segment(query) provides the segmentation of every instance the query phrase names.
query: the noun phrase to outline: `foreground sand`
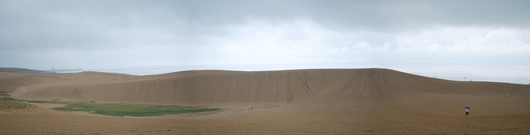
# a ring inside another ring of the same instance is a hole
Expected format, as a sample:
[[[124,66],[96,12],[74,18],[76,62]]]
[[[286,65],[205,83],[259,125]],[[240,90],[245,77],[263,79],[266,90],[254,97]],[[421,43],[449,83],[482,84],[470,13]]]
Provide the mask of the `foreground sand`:
[[[26,114],[0,114],[0,132],[3,134],[433,134],[441,135],[462,134],[530,134],[530,115],[526,114],[519,114],[469,117],[465,118],[461,117],[423,117],[392,119],[368,121],[353,121],[346,119],[304,118],[260,119],[244,119],[222,120],[215,119],[199,120],[193,120],[170,118],[129,118],[78,116],[38,113]]]
[[[92,115],[88,113],[68,113],[51,111],[47,105],[39,105],[41,110],[0,113],[0,133],[11,134],[228,134],[530,134],[530,94],[530,86],[504,83],[478,82],[457,82],[423,77],[386,69],[351,69],[347,70],[302,70],[259,72],[214,71],[191,71],[149,76],[134,76],[119,74],[90,72],[63,74],[0,73],[0,89],[13,92],[12,97],[21,99],[38,100],[89,101],[116,103],[141,103],[166,104],[222,108],[221,111],[209,113],[172,115],[149,118],[112,117]],[[466,105],[471,107],[471,117],[464,117]]]

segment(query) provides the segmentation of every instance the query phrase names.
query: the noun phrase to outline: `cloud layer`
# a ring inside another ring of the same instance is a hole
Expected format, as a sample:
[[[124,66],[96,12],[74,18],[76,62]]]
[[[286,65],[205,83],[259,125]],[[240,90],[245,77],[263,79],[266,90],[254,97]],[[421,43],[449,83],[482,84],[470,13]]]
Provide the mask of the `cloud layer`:
[[[123,68],[127,67],[171,65],[280,64],[307,63],[414,63],[441,64],[530,64],[530,3],[522,1],[336,1],[148,1],[0,1],[0,66],[11,66],[41,69],[48,69],[52,66],[66,68]]]

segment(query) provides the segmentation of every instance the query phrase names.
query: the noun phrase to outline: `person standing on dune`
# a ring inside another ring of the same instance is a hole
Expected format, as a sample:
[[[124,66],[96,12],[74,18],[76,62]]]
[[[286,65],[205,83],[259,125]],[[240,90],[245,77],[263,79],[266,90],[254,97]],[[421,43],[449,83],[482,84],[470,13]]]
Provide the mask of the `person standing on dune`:
[[[466,107],[466,117],[470,116],[469,115],[469,107]]]

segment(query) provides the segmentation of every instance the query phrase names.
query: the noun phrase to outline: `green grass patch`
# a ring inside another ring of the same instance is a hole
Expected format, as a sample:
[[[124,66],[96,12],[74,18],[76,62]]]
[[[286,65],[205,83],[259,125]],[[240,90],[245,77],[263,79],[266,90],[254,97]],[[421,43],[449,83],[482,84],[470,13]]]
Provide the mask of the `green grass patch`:
[[[9,93],[5,91],[0,91],[0,95],[2,93],[6,94],[4,93]]]
[[[164,105],[142,104],[133,104],[117,103],[99,104],[87,102],[73,102],[51,101],[42,101],[24,100],[9,98],[1,98],[0,102],[1,108],[26,108],[28,107],[33,108],[34,106],[30,104],[23,103],[23,102],[38,103],[66,104],[68,104],[64,107],[58,108],[53,108],[54,110],[65,111],[82,111],[91,112],[97,114],[107,115],[114,116],[132,116],[136,117],[157,116],[169,114],[176,114],[191,113],[221,110],[218,108],[204,108],[186,107],[171,105]]]
[[[0,98],[0,110],[11,109],[19,109],[34,108],[34,106],[30,104],[27,104],[19,101],[15,99],[9,98]]]
[[[210,109],[206,108],[198,108],[186,107],[171,105],[163,105],[141,104],[105,104],[83,103],[70,103],[64,107],[58,108],[53,108],[54,110],[67,111],[82,111],[91,112],[97,114],[107,115],[114,116],[132,116],[137,117],[154,116],[158,116],[168,114],[173,114],[192,113],[199,112],[221,110],[218,108],[214,108]]]

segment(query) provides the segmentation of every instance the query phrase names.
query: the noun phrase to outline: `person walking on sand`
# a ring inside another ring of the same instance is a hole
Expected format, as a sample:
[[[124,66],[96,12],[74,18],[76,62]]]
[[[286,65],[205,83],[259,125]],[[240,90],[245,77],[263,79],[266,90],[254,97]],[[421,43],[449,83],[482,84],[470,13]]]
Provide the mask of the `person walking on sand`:
[[[469,115],[469,107],[466,107],[466,117],[470,116]]]

